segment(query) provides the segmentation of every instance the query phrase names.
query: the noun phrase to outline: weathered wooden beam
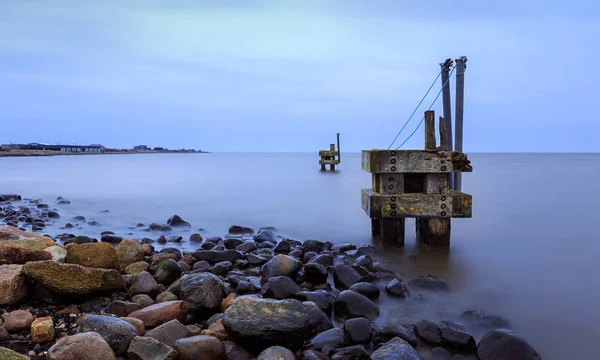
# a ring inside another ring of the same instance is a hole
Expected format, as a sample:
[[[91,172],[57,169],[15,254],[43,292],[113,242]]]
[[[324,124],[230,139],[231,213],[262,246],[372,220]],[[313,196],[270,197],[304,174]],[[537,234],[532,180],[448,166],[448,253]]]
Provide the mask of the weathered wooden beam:
[[[390,195],[392,194],[380,194],[375,192],[371,189],[362,189],[361,194],[361,207],[370,218],[384,219],[389,218],[472,218],[472,195],[450,190],[447,194],[423,194],[409,193]]]
[[[380,242],[383,248],[389,248],[393,247],[398,248],[403,248],[405,243],[405,218],[386,218],[380,220],[380,235],[376,237],[376,241]]]
[[[439,119],[439,126],[440,140],[440,144],[439,149],[444,150],[448,150],[448,137],[447,139],[448,133],[446,125],[446,122],[444,118],[440,116]]]
[[[361,166],[363,170],[372,173],[440,173],[463,172],[471,172],[472,168],[466,154],[451,151],[437,150],[382,150],[375,149],[371,150],[363,150],[361,154]]]
[[[319,156],[328,156],[333,157],[338,155],[338,152],[334,150],[320,150],[319,152]]]
[[[404,174],[384,174],[381,173],[377,174],[372,174],[372,190],[377,193],[384,194],[395,194],[404,193]]]
[[[432,150],[436,149],[435,123],[435,112],[432,110],[427,110],[424,117],[425,131],[425,150]]]
[[[319,160],[319,164],[326,164],[330,165],[332,164],[334,165],[339,164],[339,160],[332,158],[326,159],[328,158],[322,158]]]

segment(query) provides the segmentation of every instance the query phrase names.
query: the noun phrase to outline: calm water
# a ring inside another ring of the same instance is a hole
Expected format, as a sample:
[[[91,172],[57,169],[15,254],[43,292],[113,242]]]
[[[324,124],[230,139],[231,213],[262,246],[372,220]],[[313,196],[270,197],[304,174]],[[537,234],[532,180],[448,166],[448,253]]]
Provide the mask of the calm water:
[[[414,221],[407,222],[406,250],[393,260],[407,277],[427,273],[448,279],[455,296],[409,315],[419,318],[438,316],[438,312],[459,312],[476,307],[500,313],[510,321],[515,329],[536,347],[544,359],[600,358],[595,342],[600,336],[600,290],[595,279],[600,251],[598,231],[600,189],[594,181],[600,177],[600,154],[477,154],[470,156],[475,172],[463,175],[463,191],[473,194],[473,219],[453,219],[451,252],[447,253],[426,251],[415,246]],[[76,214],[99,222],[104,226],[84,228],[73,232],[98,237],[101,230],[112,230],[125,236],[136,223],[165,222],[171,215],[178,214],[193,225],[194,229],[205,228],[204,236],[223,235],[232,224],[255,227],[274,226],[282,235],[301,240],[312,238],[335,242],[370,243],[370,221],[360,208],[360,188],[370,186],[370,174],[360,170],[360,154],[344,154],[338,173],[320,173],[315,154],[163,154],[157,155],[65,156],[41,158],[0,158],[0,193],[19,193],[24,196],[43,199],[52,205],[58,195],[71,200],[72,204],[60,207],[60,227]],[[384,309],[394,314],[407,312],[395,302],[384,305]],[[47,228],[49,234],[64,232],[57,228]],[[416,255],[416,260],[409,260],[408,255]],[[134,233],[141,237],[149,233]]]

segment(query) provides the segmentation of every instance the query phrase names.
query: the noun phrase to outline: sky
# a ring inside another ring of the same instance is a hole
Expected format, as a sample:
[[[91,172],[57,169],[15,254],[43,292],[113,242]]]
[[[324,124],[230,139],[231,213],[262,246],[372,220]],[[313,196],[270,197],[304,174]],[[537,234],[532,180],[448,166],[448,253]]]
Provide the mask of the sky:
[[[342,151],[357,152],[363,149],[387,148],[435,79],[445,58],[466,57],[464,116],[464,152],[600,152],[600,117],[596,111],[600,99],[597,38],[600,34],[600,2],[570,0],[441,1],[373,0],[51,0],[0,0],[0,142],[95,143],[121,148],[142,144],[172,148],[192,148],[218,152],[311,152],[328,148],[340,131]],[[412,133],[442,87],[439,79],[393,146],[398,147]],[[425,140],[421,126],[401,149],[421,149]],[[442,116],[441,96],[431,109]],[[455,77],[449,81],[454,109]]]

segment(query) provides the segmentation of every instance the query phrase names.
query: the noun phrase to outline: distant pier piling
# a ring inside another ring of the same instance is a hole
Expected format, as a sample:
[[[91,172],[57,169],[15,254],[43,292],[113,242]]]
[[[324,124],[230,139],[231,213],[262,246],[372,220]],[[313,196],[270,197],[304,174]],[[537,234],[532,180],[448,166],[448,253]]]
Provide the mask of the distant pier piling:
[[[380,239],[384,247],[404,247],[405,218],[415,218],[417,238],[422,244],[434,248],[448,248],[450,244],[451,218],[472,218],[472,195],[450,189],[450,178],[454,173],[471,172],[472,168],[466,155],[460,152],[448,150],[448,133],[444,118],[440,118],[440,147],[436,146],[435,117],[434,110],[425,111],[425,150],[362,150],[361,168],[372,174],[372,187],[362,189],[361,204],[363,209],[371,219],[372,234],[375,238]]]
[[[320,150],[319,153],[320,158],[319,162],[321,171],[326,171],[326,165],[329,165],[331,171],[335,171],[335,166],[341,163],[340,151],[340,133],[337,133],[337,151],[336,148],[336,144],[330,144],[330,150]]]

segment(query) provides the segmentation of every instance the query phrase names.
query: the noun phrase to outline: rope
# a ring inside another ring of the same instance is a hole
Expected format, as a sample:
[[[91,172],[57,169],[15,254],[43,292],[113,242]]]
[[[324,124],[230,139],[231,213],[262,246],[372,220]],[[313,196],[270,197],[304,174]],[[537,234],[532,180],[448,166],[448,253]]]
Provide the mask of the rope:
[[[448,78],[438,93],[434,100],[431,104],[428,109],[429,111],[433,107],[437,100],[448,83],[455,69],[455,67],[453,67]],[[423,122],[425,117],[423,115],[423,117],[415,129],[401,145],[396,148],[396,150],[397,150],[405,144],[414,134],[418,129]],[[456,76],[459,76],[464,74],[464,70],[461,74],[457,74]]]
[[[391,148],[399,136],[410,121],[416,112],[435,84],[442,73],[445,69],[446,68],[442,68],[442,69],[434,80],[430,87],[410,116],[398,133],[392,142],[387,149],[388,150]]]

